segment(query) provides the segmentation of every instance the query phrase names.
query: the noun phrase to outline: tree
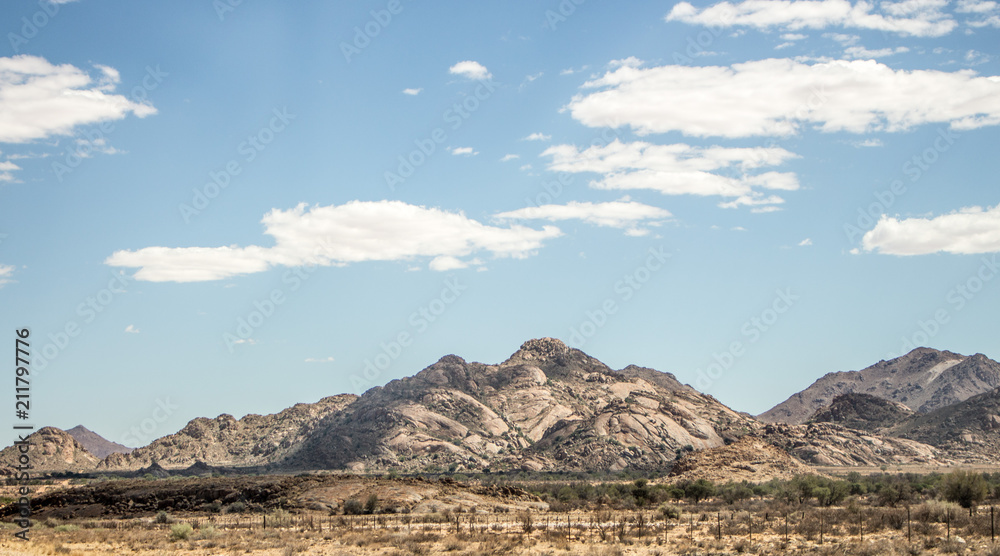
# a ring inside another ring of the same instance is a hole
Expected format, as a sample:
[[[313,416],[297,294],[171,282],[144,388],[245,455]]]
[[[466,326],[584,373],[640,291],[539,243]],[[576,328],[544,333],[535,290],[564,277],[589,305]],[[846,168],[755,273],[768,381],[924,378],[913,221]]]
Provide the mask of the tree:
[[[947,500],[958,503],[964,508],[973,508],[983,501],[987,496],[989,491],[987,482],[981,473],[961,471],[955,471],[945,477],[944,495]]]
[[[716,491],[716,488],[713,482],[703,478],[695,481],[685,486],[685,496],[692,499],[696,503],[700,502],[701,500],[715,495]]]

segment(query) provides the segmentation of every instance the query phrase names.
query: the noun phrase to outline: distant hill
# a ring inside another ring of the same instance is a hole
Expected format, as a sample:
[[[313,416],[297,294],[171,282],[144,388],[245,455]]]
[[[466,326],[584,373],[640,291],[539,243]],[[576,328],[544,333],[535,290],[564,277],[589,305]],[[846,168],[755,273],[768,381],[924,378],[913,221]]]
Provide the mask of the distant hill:
[[[80,472],[94,470],[99,460],[85,449],[76,439],[65,431],[54,427],[44,427],[25,438],[31,444],[28,453],[32,469],[28,471],[34,476],[37,472],[48,471],[75,471]],[[15,473],[14,466],[18,465],[18,459],[20,455],[19,447],[12,445],[0,451],[0,475],[11,475]]]
[[[916,416],[892,427],[885,429],[884,433],[916,440],[933,445],[967,461],[979,461],[995,463],[1000,454],[1000,388],[998,388],[926,414]]]
[[[836,372],[823,376],[807,388],[759,416],[758,419],[765,422],[798,424],[803,423],[824,407],[832,403],[835,396],[855,392],[869,394],[900,403],[919,413],[927,413],[939,408],[957,403],[1000,386],[1000,364],[981,354],[969,356],[926,348],[918,348],[903,356],[887,361],[882,361],[860,371]]]
[[[906,420],[914,415],[914,411],[899,402],[895,402],[869,394],[857,393],[848,393],[836,396],[830,405],[819,410],[810,418],[809,422],[825,422],[834,423],[848,428],[871,432],[876,432],[882,429],[890,427]]]
[[[99,470],[138,470],[150,467],[155,463],[167,469],[187,468],[198,463],[209,466],[228,467],[253,467],[271,464],[299,448],[303,440],[317,423],[328,414],[338,412],[358,398],[354,395],[343,394],[324,398],[315,403],[299,403],[276,414],[264,415],[249,414],[238,420],[231,415],[223,414],[213,419],[205,418],[192,419],[180,432],[159,438],[148,445],[134,450],[127,454],[112,453],[100,463]]]
[[[99,459],[103,459],[112,453],[129,453],[134,449],[108,440],[81,425],[80,425],[64,431],[75,439],[89,452]]]

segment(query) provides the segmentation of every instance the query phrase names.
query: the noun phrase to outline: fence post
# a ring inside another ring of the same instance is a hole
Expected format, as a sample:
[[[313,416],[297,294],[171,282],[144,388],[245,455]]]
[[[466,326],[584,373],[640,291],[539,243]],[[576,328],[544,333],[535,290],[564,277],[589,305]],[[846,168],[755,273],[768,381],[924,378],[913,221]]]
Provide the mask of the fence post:
[[[722,538],[721,517],[721,512],[717,512],[718,528],[718,533],[717,537],[720,542]]]
[[[911,541],[911,523],[910,506],[908,505],[906,506],[907,518],[907,542],[910,543]]]

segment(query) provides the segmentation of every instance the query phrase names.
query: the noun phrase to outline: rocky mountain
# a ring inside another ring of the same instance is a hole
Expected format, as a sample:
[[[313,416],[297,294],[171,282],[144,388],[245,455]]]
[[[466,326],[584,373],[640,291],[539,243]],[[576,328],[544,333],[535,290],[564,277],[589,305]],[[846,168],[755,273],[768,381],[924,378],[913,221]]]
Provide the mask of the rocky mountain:
[[[371,389],[342,411],[328,415],[297,451],[279,464],[285,469],[341,468],[360,470],[490,469],[589,470],[660,467],[675,459],[678,451],[687,446],[697,449],[720,447],[756,427],[754,420],[678,382],[672,375],[635,366],[617,372],[593,358],[552,338],[527,341],[505,362],[493,365],[471,362],[450,354],[417,374]]]
[[[823,376],[807,388],[759,416],[759,420],[772,423],[800,424],[812,417],[817,411],[831,403],[837,395],[855,392],[869,394],[900,403],[919,413],[925,413],[960,402],[971,397],[1000,387],[1000,364],[981,354],[969,356],[926,348],[918,348],[905,355],[888,361],[883,360],[861,371],[834,372]]]
[[[28,471],[33,475],[38,472],[51,471],[89,471],[94,469],[100,460],[90,453],[72,436],[65,431],[54,427],[43,427],[25,438],[29,444],[28,453],[32,469]],[[0,451],[0,475],[13,475],[21,454],[20,447],[15,444]]]
[[[98,470],[140,470],[151,466],[155,463],[167,469],[187,468],[196,464],[223,467],[250,467],[267,465],[283,459],[296,450],[324,417],[340,411],[358,398],[354,395],[343,394],[324,398],[315,403],[299,403],[276,414],[265,415],[249,414],[238,420],[231,415],[223,414],[213,419],[197,418],[191,421],[179,432],[158,439],[127,454],[113,453],[99,463]]]
[[[64,431],[78,441],[85,449],[99,459],[103,459],[112,453],[129,453],[134,449],[108,440],[81,425],[80,425]]]
[[[966,462],[996,463],[1000,456],[1000,388],[961,401],[923,415],[916,415],[905,421],[894,426],[884,429],[883,433],[915,440],[933,445]]]
[[[858,393],[849,393],[836,396],[830,405],[819,410],[807,421],[811,423],[825,422],[837,424],[848,428],[870,432],[876,432],[907,420],[914,415],[913,410],[903,404],[868,394]]]

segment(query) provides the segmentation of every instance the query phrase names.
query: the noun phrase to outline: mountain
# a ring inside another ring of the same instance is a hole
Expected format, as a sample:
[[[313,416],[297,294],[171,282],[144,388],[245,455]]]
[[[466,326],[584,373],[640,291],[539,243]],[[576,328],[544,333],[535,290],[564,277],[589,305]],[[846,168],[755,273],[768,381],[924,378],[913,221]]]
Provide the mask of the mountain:
[[[90,453],[72,436],[65,431],[54,427],[43,427],[25,438],[30,445],[28,452],[32,469],[28,471],[33,475],[38,472],[49,471],[89,471],[94,469],[99,462],[98,458]],[[21,454],[19,445],[12,445],[0,451],[0,475],[13,475]]]
[[[967,462],[979,462],[996,463],[1000,457],[1000,388],[998,388],[926,414],[918,415],[885,430],[886,434],[907,438],[933,445]]]
[[[98,458],[103,459],[112,453],[129,453],[134,449],[108,440],[81,425],[79,425],[65,431],[75,439],[89,452]]]
[[[350,406],[323,419],[299,449],[278,465],[285,469],[346,468],[356,470],[381,470],[393,468],[403,471],[455,469],[608,470],[661,467],[674,460],[683,447],[698,449],[722,446],[757,426],[754,420],[677,381],[672,375],[635,366],[617,372],[590,356],[553,338],[526,341],[516,353],[500,364],[482,364],[449,355],[411,377],[399,379],[366,392]]]
[[[913,410],[903,404],[868,394],[858,393],[848,393],[836,396],[830,405],[817,411],[809,420],[810,423],[826,422],[838,424],[844,427],[870,432],[877,432],[883,429],[905,421],[914,415]]]
[[[158,439],[144,447],[138,448],[127,454],[113,453],[99,463],[98,470],[138,470],[151,467],[154,463],[168,469],[187,468],[196,464],[221,467],[250,467],[268,465],[283,458],[298,448],[317,423],[329,414],[338,412],[356,400],[357,395],[343,394],[324,398],[315,403],[299,403],[276,414],[266,415],[249,414],[238,420],[231,415],[223,414],[213,419],[203,418],[193,419],[179,432]]]
[[[759,416],[758,419],[765,422],[798,424],[806,421],[822,408],[830,404],[837,395],[854,392],[865,393],[901,403],[918,413],[926,413],[964,400],[975,395],[1000,387],[1000,364],[981,354],[969,356],[926,348],[918,348],[905,355],[888,361],[884,360],[860,371],[834,372],[823,376],[807,388]]]

